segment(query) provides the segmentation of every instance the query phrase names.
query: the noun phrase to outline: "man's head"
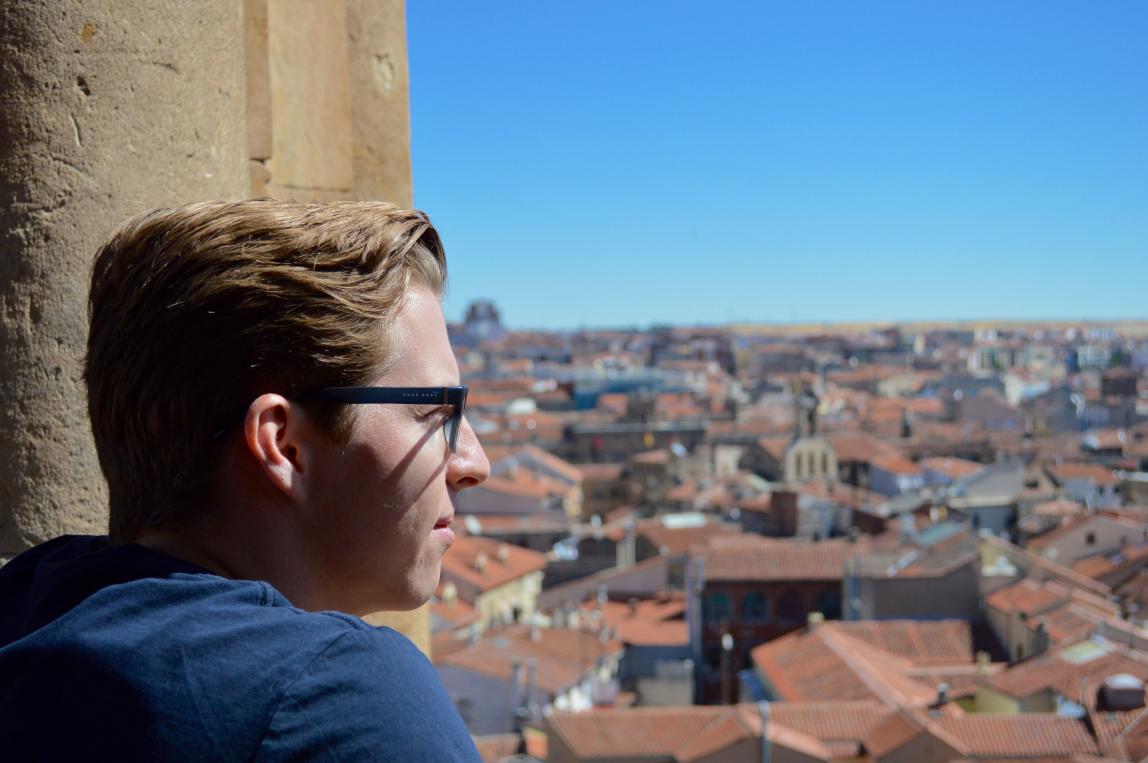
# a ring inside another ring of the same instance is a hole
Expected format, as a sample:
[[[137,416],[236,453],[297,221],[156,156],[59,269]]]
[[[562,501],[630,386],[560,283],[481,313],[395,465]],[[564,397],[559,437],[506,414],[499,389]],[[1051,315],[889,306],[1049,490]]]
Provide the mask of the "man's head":
[[[445,257],[437,234],[424,214],[373,202],[301,203],[253,200],[199,204],[150,212],[126,223],[100,251],[95,261],[90,298],[91,323],[86,371],[90,415],[101,466],[109,485],[111,536],[120,543],[135,540],[148,528],[161,527],[208,510],[227,475],[220,471],[231,447],[241,453],[280,498],[314,507],[338,499],[339,506],[325,508],[338,527],[337,513],[367,490],[391,490],[390,496],[375,496],[396,512],[409,512],[411,501],[434,502],[423,514],[449,513],[449,491],[484,479],[485,458],[467,426],[462,457],[427,444],[431,434],[408,441],[380,428],[398,414],[311,400],[311,394],[322,388],[384,383],[394,386],[450,385],[459,383],[438,303],[446,275]],[[296,472],[279,481],[273,458],[282,457]],[[409,409],[405,417],[428,421],[431,413]],[[432,485],[431,473],[450,482],[443,488]],[[271,457],[259,442],[268,431],[270,438]],[[426,462],[427,474],[414,474],[419,458]],[[320,553],[343,557],[344,551],[328,547]],[[459,475],[456,462],[475,468]],[[375,450],[364,458],[364,442]]]

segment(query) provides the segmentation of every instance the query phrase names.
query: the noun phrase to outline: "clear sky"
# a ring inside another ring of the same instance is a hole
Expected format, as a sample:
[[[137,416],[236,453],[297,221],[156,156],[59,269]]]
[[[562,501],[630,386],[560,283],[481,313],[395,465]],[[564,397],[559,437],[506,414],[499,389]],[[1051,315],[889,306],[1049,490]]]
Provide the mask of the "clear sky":
[[[442,231],[451,264],[446,316],[456,321],[472,298],[493,298],[510,328],[562,328],[704,323],[1005,318],[1148,318],[1148,2],[1021,0],[778,2],[674,1],[410,0],[407,4],[415,199]]]

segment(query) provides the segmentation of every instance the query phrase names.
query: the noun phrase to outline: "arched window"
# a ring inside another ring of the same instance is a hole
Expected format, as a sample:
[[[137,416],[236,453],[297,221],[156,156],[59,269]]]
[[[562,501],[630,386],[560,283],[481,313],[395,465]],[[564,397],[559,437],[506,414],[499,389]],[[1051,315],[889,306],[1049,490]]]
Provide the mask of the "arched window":
[[[784,592],[779,599],[776,610],[776,615],[779,620],[788,621],[790,622],[803,620],[806,615],[805,602],[800,592],[791,589]]]
[[[708,623],[716,624],[729,621],[732,615],[732,603],[729,595],[723,592],[715,592],[707,595],[704,602],[703,615],[703,620]]]
[[[763,594],[757,591],[746,594],[742,601],[741,608],[741,622],[751,624],[763,623],[769,620],[769,599]]]

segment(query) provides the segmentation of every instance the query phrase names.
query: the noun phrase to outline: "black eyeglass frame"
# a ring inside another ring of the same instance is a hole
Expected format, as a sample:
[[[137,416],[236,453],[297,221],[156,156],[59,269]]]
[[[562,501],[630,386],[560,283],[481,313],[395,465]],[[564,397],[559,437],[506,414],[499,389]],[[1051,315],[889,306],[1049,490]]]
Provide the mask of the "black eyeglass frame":
[[[428,387],[378,387],[374,386],[330,387],[317,390],[308,396],[319,400],[347,404],[399,404],[422,405],[450,405],[454,407],[451,416],[444,424],[444,430],[450,452],[456,452],[458,438],[466,405],[468,385]]]

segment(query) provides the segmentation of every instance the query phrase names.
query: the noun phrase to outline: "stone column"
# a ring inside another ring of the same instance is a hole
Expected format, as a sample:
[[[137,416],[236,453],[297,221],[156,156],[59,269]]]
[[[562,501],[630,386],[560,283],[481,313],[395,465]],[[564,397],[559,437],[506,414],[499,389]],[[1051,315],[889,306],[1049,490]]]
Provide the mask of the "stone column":
[[[243,6],[233,0],[0,0],[0,560],[61,532],[106,532],[105,490],[90,435],[81,370],[87,332],[86,299],[90,262],[97,246],[119,221],[144,209],[205,199],[244,197],[248,191]]]
[[[347,22],[350,58],[348,71],[350,79],[353,179],[354,198],[384,200],[409,208],[413,202],[410,138],[408,64],[404,7],[402,0],[347,0]]]

